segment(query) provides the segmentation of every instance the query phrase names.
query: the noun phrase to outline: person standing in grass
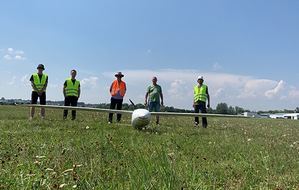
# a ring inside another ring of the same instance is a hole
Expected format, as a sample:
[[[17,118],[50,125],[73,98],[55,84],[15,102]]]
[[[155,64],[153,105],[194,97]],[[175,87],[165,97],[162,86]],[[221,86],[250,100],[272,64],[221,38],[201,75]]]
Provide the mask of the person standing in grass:
[[[160,106],[163,106],[163,95],[161,86],[157,84],[157,77],[154,76],[152,79],[152,84],[148,86],[145,97],[145,101],[144,104],[145,106],[148,105],[148,109],[150,113],[152,111],[159,112],[160,110]],[[159,117],[160,116],[156,115],[156,124],[159,124]]]
[[[121,73],[123,72],[119,72],[115,74],[116,80],[113,81],[110,87],[111,100],[110,105],[110,109],[115,109],[115,106],[117,110],[121,110],[122,109],[123,99],[125,95],[127,89],[126,88],[126,83],[121,79],[125,76]],[[109,124],[112,123],[113,113],[109,113],[108,118],[108,122]],[[117,114],[117,122],[120,122],[122,114]]]
[[[206,105],[209,109],[210,105],[210,97],[208,91],[208,86],[202,83],[204,82],[202,75],[197,78],[198,85],[194,86],[194,98],[193,105],[195,114],[196,113],[207,113],[206,109]],[[207,119],[206,117],[202,117],[202,126],[205,128],[207,128],[208,122],[207,124]],[[195,117],[195,127],[198,127],[199,121],[199,117]],[[207,105],[206,103],[207,101]]]
[[[64,102],[64,106],[77,106],[77,103],[80,96],[81,91],[80,86],[80,81],[76,79],[77,72],[73,69],[70,74],[71,74],[71,78],[67,78],[64,83],[63,88],[63,94],[65,99]],[[76,110],[72,110],[72,120],[75,120],[76,118]],[[68,114],[68,110],[64,110],[63,114],[63,118],[66,119]]]
[[[45,68],[43,64],[39,64],[37,68],[38,72],[33,74],[32,75],[30,79],[32,88],[31,99],[31,104],[37,104],[38,97],[41,105],[46,105],[46,90],[48,82],[48,76],[42,72],[46,69]],[[30,120],[32,120],[34,116],[35,112],[35,107],[31,107],[30,110]],[[45,118],[45,108],[41,108],[41,116],[44,121]]]

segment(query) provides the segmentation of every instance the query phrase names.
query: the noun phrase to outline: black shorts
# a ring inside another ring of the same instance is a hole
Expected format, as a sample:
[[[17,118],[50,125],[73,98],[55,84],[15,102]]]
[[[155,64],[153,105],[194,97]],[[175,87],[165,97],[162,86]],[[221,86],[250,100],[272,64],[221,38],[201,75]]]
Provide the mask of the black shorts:
[[[38,97],[39,97],[40,103],[42,105],[46,105],[46,94],[44,91],[41,96],[38,96],[38,94],[36,91],[32,91],[31,98],[31,104],[37,104]]]

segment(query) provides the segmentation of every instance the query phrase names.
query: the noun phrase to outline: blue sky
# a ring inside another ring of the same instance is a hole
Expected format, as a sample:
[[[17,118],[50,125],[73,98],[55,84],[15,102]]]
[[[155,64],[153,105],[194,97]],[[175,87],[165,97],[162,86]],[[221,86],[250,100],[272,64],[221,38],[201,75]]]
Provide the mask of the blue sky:
[[[110,103],[109,87],[114,78],[114,73],[121,71],[126,76],[122,79],[127,83],[126,103],[130,98],[136,103],[143,103],[146,89],[151,82],[152,76],[156,76],[163,90],[165,105],[179,108],[192,109],[193,93],[193,86],[197,84],[196,80],[199,75],[203,76],[209,88],[212,108],[216,108],[217,104],[223,102],[231,106],[237,106],[254,111],[276,109],[294,109],[299,106],[299,85],[298,81],[299,59],[299,0],[189,0],[185,1],[173,0],[66,0],[55,0],[49,1],[31,0],[23,1],[12,0],[1,2],[0,15],[1,26],[0,35],[0,96],[9,99],[30,99],[31,89],[29,79],[36,70],[38,64],[43,63],[46,68],[45,73],[49,75],[49,82],[47,93],[47,100],[63,100],[62,85],[65,79],[69,77],[71,68],[78,71],[77,79],[81,81],[82,91],[81,101],[88,103]]]

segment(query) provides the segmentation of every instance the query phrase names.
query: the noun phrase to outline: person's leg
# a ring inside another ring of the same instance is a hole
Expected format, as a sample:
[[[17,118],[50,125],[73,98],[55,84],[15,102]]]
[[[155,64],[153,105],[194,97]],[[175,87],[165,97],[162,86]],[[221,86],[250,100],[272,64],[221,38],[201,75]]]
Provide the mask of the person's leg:
[[[47,93],[43,92],[39,99],[40,99],[40,104],[42,105],[46,105],[46,94]],[[41,108],[41,113],[42,119],[45,119],[45,108]]]
[[[116,99],[115,99],[111,97],[110,108],[111,109],[115,109],[116,103]],[[113,117],[113,113],[109,113],[108,119],[108,123],[109,121],[111,124]]]
[[[194,113],[199,113],[200,109],[200,106],[199,105],[195,105],[194,109]],[[195,117],[195,125],[197,128],[199,121],[199,117]]]
[[[70,106],[70,99],[67,95],[65,98],[64,105],[65,106]],[[63,118],[66,119],[68,114],[68,110],[66,108],[63,113]]]
[[[152,112],[153,108],[153,102],[149,102],[148,107],[148,111],[151,112]]]
[[[31,104],[37,104],[38,96],[37,92],[33,91],[32,90],[31,99]],[[31,107],[30,110],[30,118],[31,120],[34,116],[35,112],[35,107]]]
[[[156,101],[154,105],[155,111],[155,112],[159,112],[160,110],[160,104],[157,102]],[[159,124],[159,117],[160,116],[156,115],[156,124]]]
[[[118,99],[117,102],[117,110],[121,110],[122,109],[123,99]],[[117,122],[120,122],[122,114],[117,114]]]
[[[75,106],[77,106],[78,98],[74,96],[72,96],[71,99],[71,106],[77,107]],[[75,120],[76,118],[76,110],[72,110],[72,120]]]
[[[201,113],[207,113],[206,109],[206,105],[205,102],[202,102],[201,105],[200,110],[201,108]],[[206,117],[202,117],[202,126],[205,128],[207,128],[207,124],[208,126],[207,122],[207,118]]]

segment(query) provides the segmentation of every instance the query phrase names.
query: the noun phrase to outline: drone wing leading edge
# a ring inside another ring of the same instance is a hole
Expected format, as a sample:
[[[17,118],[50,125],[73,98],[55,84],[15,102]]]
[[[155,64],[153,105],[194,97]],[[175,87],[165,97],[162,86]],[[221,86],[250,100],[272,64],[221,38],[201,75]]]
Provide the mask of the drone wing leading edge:
[[[188,113],[168,112],[149,112],[148,110],[144,109],[136,109],[133,111],[123,110],[109,109],[82,107],[64,106],[50,105],[26,104],[28,105],[23,105],[23,106],[30,107],[45,108],[60,109],[66,110],[65,109],[69,110],[88,111],[97,112],[110,113],[127,114],[131,114],[132,116],[131,123],[133,127],[138,128],[143,127],[149,124],[150,123],[151,115],[156,116],[154,115],[165,116],[179,116],[200,117],[219,117],[240,118],[249,118],[242,115],[234,115],[218,114],[198,113]]]

